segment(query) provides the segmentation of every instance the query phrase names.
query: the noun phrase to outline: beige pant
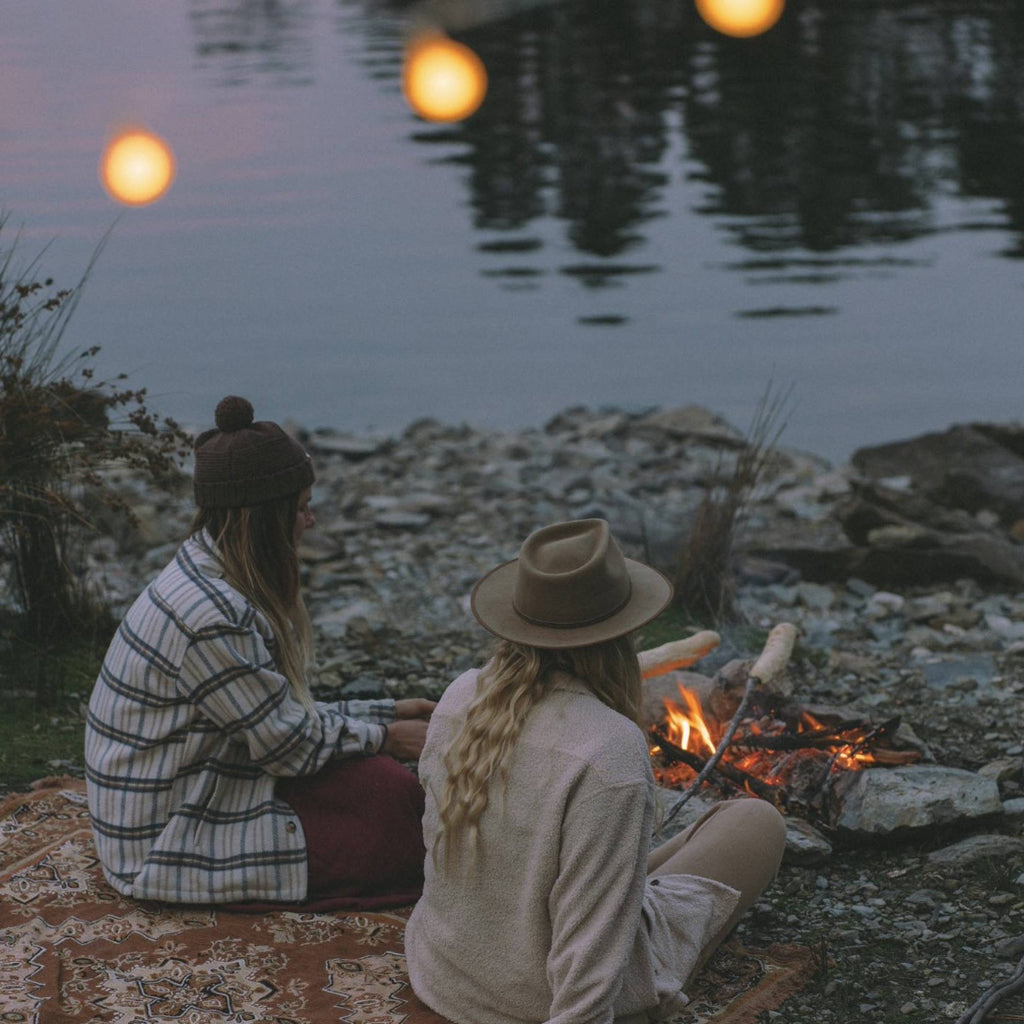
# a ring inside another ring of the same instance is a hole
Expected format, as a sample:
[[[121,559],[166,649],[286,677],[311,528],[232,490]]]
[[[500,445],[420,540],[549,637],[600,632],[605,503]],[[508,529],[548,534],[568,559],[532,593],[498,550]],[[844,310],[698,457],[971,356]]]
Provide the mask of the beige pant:
[[[740,899],[734,912],[702,952],[701,964],[734,927],[738,920],[776,876],[785,849],[785,826],[783,816],[767,800],[744,798],[718,803],[684,831],[651,851],[648,861],[648,875],[689,874],[717,880],[739,891]]]

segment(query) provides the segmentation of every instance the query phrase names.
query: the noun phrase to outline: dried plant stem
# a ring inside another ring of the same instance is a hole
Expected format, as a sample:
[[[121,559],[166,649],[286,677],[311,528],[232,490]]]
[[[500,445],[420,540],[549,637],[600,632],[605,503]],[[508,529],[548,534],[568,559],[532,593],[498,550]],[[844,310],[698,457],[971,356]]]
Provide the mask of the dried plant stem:
[[[992,986],[957,1020],[956,1024],[981,1024],[1004,998],[1015,994],[1024,989],[1024,957],[1022,957],[1013,975],[1004,981]]]
[[[785,412],[790,392],[775,395],[773,382],[769,381],[758,403],[750,429],[731,472],[727,475],[718,467],[715,471],[706,493],[697,510],[688,540],[680,552],[676,577],[676,602],[685,609],[717,623],[734,617],[733,591],[730,570],[736,527],[744,508],[762,477],[785,425],[780,419]]]

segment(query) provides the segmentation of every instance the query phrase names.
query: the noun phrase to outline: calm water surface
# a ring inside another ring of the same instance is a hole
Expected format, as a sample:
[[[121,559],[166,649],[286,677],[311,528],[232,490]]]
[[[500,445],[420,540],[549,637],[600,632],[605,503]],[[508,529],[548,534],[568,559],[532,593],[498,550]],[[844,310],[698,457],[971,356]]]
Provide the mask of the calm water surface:
[[[744,429],[768,379],[794,391],[784,442],[842,461],[854,448],[970,420],[1020,418],[1024,365],[1024,19],[1015,1],[790,3],[783,21],[761,40],[735,41],[714,35],[680,0],[562,3],[499,0],[375,7],[341,0],[103,0],[103,4],[6,3],[0,29],[0,202],[29,256],[48,243],[42,266],[63,285],[76,282],[105,231],[115,225],[68,332],[75,347],[101,344],[100,368],[150,388],[154,408],[192,424],[208,424],[215,401],[228,390],[250,395],[261,415],[353,430],[398,430],[420,415],[500,427],[538,426],[564,406],[707,404]],[[409,112],[399,90],[402,44],[412,21],[437,17],[483,58],[491,78],[482,110],[460,126],[430,126]],[[179,164],[178,180],[160,203],[122,212],[97,183],[97,159],[112,130],[140,122],[171,141]]]

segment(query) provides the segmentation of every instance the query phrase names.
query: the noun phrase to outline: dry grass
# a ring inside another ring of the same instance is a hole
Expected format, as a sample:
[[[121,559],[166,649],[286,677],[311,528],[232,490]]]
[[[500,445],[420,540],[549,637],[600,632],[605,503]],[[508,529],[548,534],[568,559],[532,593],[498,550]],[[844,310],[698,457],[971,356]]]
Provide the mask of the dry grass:
[[[744,510],[773,456],[775,447],[786,425],[785,420],[791,389],[780,395],[770,380],[757,406],[743,447],[729,470],[719,461],[705,495],[697,510],[692,528],[686,543],[680,552],[675,583],[677,605],[698,621],[711,626],[737,619],[735,603],[736,590],[733,557],[736,534]]]

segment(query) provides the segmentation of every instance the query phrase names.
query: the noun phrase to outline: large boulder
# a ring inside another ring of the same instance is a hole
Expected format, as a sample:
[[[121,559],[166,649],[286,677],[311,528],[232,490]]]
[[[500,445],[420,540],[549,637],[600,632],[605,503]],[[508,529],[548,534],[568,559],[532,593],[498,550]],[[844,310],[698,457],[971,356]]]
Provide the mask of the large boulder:
[[[788,517],[778,518],[741,538],[744,558],[755,558],[783,564],[797,570],[805,580],[817,582],[843,581],[856,574],[855,569],[860,552],[845,534],[835,517],[819,522],[809,522]]]
[[[879,586],[928,584],[969,577],[986,586],[1024,587],[1024,548],[1016,543],[1000,528],[986,525],[964,510],[944,507],[921,495],[862,481],[855,486],[854,494],[837,506],[835,513],[848,539],[858,550],[849,563],[852,574]]]
[[[954,426],[944,432],[927,434],[914,439],[859,449],[850,460],[858,472],[872,479],[909,478],[917,492],[941,505],[975,512],[986,509],[996,513],[1008,525],[1024,517],[1024,425],[971,424]]]
[[[1000,814],[1002,807],[997,783],[992,779],[964,770],[939,766],[912,765],[895,768],[876,768],[849,773],[838,780],[831,793],[831,824],[840,831],[865,835],[886,836],[895,833],[972,820]]]

